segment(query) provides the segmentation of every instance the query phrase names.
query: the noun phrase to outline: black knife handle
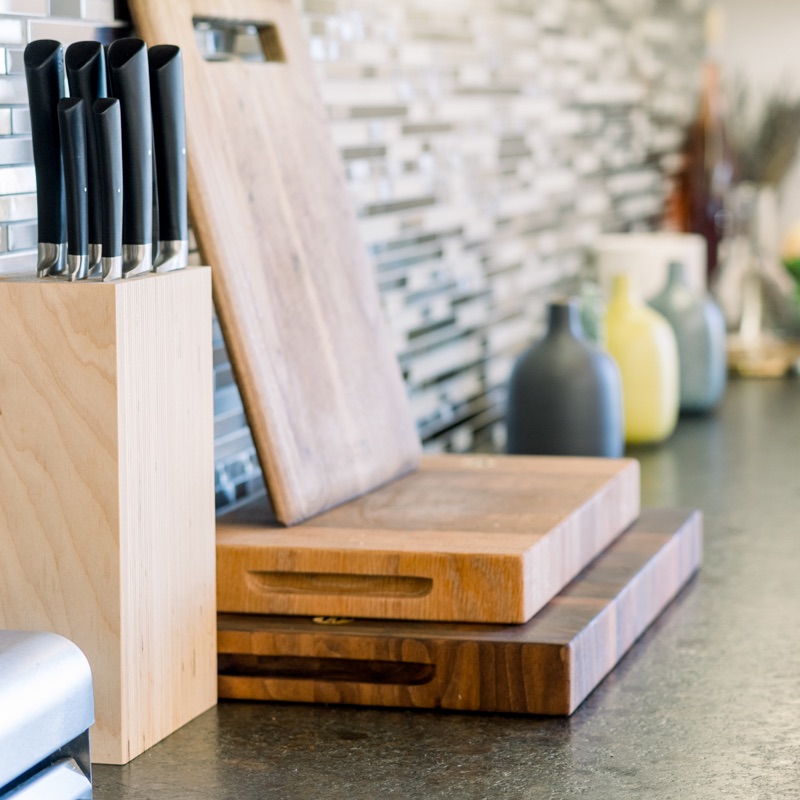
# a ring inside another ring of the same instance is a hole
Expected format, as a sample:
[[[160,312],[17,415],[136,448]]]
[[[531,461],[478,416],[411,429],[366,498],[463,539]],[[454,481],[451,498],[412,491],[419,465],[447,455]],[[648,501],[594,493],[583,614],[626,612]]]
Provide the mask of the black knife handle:
[[[106,98],[95,101],[93,108],[93,119],[96,136],[98,168],[103,206],[102,245],[104,258],[122,257],[122,247],[123,179],[120,104],[117,98]]]
[[[157,181],[159,239],[163,241],[185,241],[188,237],[186,173],[186,130],[182,57],[180,47],[164,44],[151,47],[148,53]]]
[[[66,211],[57,104],[64,95],[64,67],[62,46],[58,41],[41,39],[27,45],[24,52],[24,64],[30,109],[32,142],[37,189],[38,239],[40,243],[64,243],[66,239]]]
[[[123,183],[123,245],[152,245],[153,171],[152,138],[152,122],[147,47],[141,39],[125,38],[114,41],[108,48],[108,59],[112,95],[119,99],[122,137]]]
[[[103,45],[93,41],[82,41],[69,45],[65,54],[65,62],[70,96],[84,99],[84,110],[87,116],[87,144],[89,157],[88,164],[89,208],[88,234],[90,243],[97,244],[101,242],[103,208],[101,204],[99,177],[97,167],[97,146],[94,127],[89,118],[95,99],[107,97],[107,89],[105,55]]]
[[[84,109],[84,101],[79,98],[65,98],[58,102],[58,114],[60,130],[68,213],[67,218],[67,227],[68,255],[85,256],[88,249],[88,199],[86,115]]]

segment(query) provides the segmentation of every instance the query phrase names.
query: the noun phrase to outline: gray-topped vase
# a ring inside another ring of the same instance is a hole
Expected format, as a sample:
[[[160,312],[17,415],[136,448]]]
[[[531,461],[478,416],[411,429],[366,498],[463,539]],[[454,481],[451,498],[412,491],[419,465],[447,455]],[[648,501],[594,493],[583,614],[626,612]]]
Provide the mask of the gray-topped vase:
[[[621,457],[624,449],[624,425],[621,380],[617,365],[611,357],[586,339],[581,326],[579,305],[574,299],[549,303],[548,309],[548,328],[544,337],[519,356],[512,371],[509,383],[506,423],[507,427],[507,451],[511,454],[561,455]]]
[[[688,286],[682,262],[675,261],[670,263],[667,281],[661,292],[650,300],[649,304],[667,319],[675,332],[678,347],[680,395],[680,409],[684,412],[696,413],[709,411],[717,405],[723,396],[727,380],[726,327],[722,311],[710,297],[699,294]]]

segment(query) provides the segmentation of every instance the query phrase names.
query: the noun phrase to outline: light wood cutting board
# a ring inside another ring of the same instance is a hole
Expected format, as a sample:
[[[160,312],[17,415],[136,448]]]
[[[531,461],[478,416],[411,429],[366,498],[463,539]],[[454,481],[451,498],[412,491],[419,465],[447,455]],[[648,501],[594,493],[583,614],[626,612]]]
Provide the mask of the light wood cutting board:
[[[416,469],[421,450],[399,368],[382,317],[379,298],[349,196],[294,4],[289,0],[130,0],[129,6],[138,34],[150,45],[169,43],[181,46],[184,61],[187,116],[189,207],[203,263],[211,264],[216,307],[277,519],[286,524],[298,522]],[[284,61],[261,63],[205,61],[195,41],[194,17],[240,20],[268,26],[270,52],[282,54]]]
[[[426,456],[419,471],[288,530],[269,523],[266,508],[256,501],[217,520],[217,610],[240,613],[311,614],[378,618],[480,622],[526,622],[636,519],[640,510],[640,477],[638,460],[520,456],[446,456]]]
[[[329,619],[220,614],[218,618],[219,698],[351,704],[558,715],[571,714],[669,603],[701,564],[702,520],[699,511],[644,510],[640,519],[527,624],[510,626]]]

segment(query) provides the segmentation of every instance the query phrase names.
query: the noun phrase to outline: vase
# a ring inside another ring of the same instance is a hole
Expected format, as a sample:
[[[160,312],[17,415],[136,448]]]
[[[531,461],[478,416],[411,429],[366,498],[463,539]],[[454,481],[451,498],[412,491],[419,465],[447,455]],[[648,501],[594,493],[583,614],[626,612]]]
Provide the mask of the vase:
[[[724,317],[718,305],[708,297],[697,293],[688,286],[682,262],[671,262],[667,281],[661,292],[650,300],[650,306],[665,317],[674,331],[678,348],[679,374],[680,410],[686,412],[705,412],[714,408],[721,399],[725,389],[727,376],[726,329]]]
[[[624,450],[622,391],[619,370],[611,357],[585,338],[581,324],[579,304],[574,300],[549,303],[547,331],[543,338],[528,349],[517,359],[509,381],[507,412],[507,451],[512,454],[594,456],[615,458],[620,457]]]
[[[676,337],[669,323],[662,315],[647,306],[633,290],[627,274],[614,275],[606,322],[608,349],[619,367],[621,373],[625,414],[625,441],[631,444],[651,444],[661,442],[671,434],[676,426],[679,408],[679,369]]]

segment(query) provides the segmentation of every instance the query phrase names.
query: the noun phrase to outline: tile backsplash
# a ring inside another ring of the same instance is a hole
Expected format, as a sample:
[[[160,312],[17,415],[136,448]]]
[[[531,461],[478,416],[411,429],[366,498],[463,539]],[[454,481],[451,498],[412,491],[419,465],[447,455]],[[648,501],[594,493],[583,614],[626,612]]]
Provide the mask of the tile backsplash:
[[[347,173],[350,189],[420,433],[428,450],[501,449],[505,384],[515,355],[541,332],[544,305],[551,296],[575,290],[594,238],[602,231],[651,228],[658,223],[687,125],[694,113],[702,39],[703,0],[455,0],[428,3],[421,0],[298,0],[335,138]],[[0,272],[35,269],[35,188],[22,60],[25,43],[36,38],[108,40],[127,31],[125,8],[107,0],[0,0]],[[215,324],[217,505],[221,508],[263,487],[262,477],[219,329]]]

